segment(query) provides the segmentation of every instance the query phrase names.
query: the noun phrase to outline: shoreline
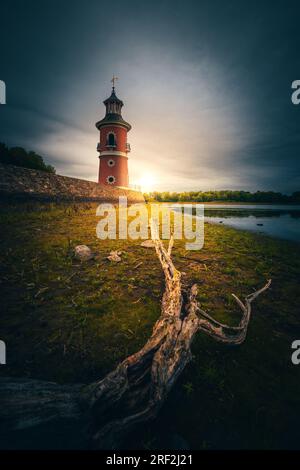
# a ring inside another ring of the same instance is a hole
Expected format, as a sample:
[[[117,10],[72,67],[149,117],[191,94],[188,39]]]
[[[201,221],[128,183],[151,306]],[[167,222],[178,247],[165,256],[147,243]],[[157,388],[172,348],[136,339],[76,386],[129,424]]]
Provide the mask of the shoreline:
[[[222,223],[214,221],[210,221],[206,219],[205,217],[204,222],[205,223],[216,226],[222,226],[236,231],[246,233],[244,234],[249,234],[256,235],[256,236],[269,238],[274,241],[278,242],[282,242],[295,244],[299,247],[300,241],[284,238],[278,237],[280,236],[273,235],[253,229],[247,229],[240,227],[235,227],[231,225],[222,222]]]
[[[233,205],[240,206],[271,206],[294,207],[299,207],[299,211],[300,209],[300,204],[298,203],[276,203],[254,202],[236,202],[212,201],[208,202],[198,201],[147,201],[146,199],[146,204],[198,204],[202,204],[205,206],[235,206]]]

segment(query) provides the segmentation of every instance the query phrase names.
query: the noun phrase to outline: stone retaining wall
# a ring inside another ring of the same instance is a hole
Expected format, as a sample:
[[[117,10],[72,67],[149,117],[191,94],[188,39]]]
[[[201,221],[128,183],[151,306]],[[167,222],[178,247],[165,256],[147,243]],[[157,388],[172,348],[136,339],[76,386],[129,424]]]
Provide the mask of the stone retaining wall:
[[[103,186],[95,182],[73,178],[25,168],[9,165],[4,165],[0,164],[0,196],[7,198],[14,198],[23,199],[34,198],[39,200],[64,201],[95,201],[118,202],[118,196],[127,196],[129,203],[144,202],[142,193],[134,190],[123,188]]]

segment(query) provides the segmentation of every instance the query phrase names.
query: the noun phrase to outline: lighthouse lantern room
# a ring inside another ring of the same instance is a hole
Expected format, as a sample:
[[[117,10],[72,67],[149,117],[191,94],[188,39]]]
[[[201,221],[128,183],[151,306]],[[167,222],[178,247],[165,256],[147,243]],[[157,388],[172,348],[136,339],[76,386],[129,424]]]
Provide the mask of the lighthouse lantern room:
[[[100,132],[100,140],[97,146],[97,150],[99,153],[99,173],[98,182],[103,185],[117,186],[122,187],[128,187],[129,183],[128,172],[128,157],[127,155],[130,151],[130,146],[127,142],[127,132],[131,129],[131,125],[122,118],[121,111],[123,103],[116,95],[115,90],[115,82],[118,78],[113,75],[112,82],[113,84],[111,96],[104,101],[106,108],[106,113],[104,118],[96,123],[97,128]]]

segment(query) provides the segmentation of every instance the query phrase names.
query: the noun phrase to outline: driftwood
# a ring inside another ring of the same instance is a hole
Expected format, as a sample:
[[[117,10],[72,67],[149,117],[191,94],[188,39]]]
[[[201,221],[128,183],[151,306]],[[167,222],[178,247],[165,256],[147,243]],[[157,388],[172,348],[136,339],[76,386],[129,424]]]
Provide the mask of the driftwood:
[[[240,345],[245,339],[250,318],[252,301],[270,286],[271,280],[262,288],[249,295],[242,301],[233,294],[234,298],[241,310],[242,316],[238,326],[233,327],[219,322],[202,310],[197,303],[197,286],[193,285],[189,290],[182,289],[181,274],[174,266],[171,256],[173,241],[172,237],[167,250],[159,238],[157,228],[152,224],[151,228],[156,252],[165,275],[165,291],[162,298],[161,315],[155,324],[150,338],[141,350],[125,359],[117,368],[102,379],[88,385],[63,386],[43,381],[29,380],[0,379],[0,419],[5,433],[9,430],[26,430],[36,427],[40,430],[39,437],[51,422],[63,427],[67,422],[80,430],[89,445],[94,448],[114,449],[119,446],[124,436],[138,424],[146,422],[154,418],[167,397],[170,390],[186,365],[191,359],[191,344],[196,333],[200,330],[219,341],[232,345]]]

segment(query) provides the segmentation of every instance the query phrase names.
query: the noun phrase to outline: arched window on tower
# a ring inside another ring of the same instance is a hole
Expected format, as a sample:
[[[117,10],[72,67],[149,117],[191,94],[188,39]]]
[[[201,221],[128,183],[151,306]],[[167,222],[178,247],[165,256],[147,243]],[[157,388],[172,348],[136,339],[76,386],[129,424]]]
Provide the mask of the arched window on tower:
[[[111,132],[111,133],[108,134],[107,139],[107,145],[113,147],[117,146],[116,145],[116,138],[115,134]]]

